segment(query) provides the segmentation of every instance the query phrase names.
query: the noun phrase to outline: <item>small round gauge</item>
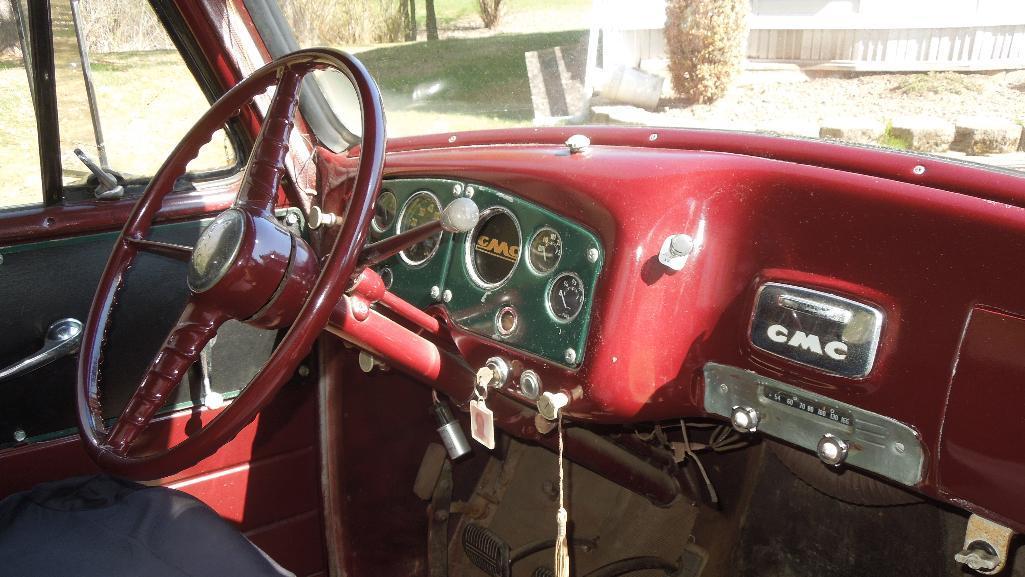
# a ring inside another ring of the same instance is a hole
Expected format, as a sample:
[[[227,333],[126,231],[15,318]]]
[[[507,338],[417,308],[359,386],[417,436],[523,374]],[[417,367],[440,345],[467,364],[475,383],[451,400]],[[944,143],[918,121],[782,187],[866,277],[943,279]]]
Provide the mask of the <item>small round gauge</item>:
[[[374,216],[371,223],[374,230],[379,233],[384,232],[390,228],[394,222],[396,214],[398,210],[398,202],[394,193],[388,190],[383,190],[378,198],[375,207]]]
[[[521,240],[519,224],[513,214],[504,208],[494,207],[484,212],[477,226],[467,240],[467,265],[475,281],[485,288],[494,288],[505,282],[512,274],[519,260]]]
[[[433,194],[427,191],[419,191],[409,198],[401,210],[397,227],[399,233],[412,229],[440,218],[441,208],[439,201]],[[442,236],[440,232],[419,243],[399,253],[402,260],[413,267],[422,265],[432,258],[439,248]]]
[[[530,243],[528,261],[529,265],[536,273],[544,275],[555,269],[561,259],[563,248],[561,235],[554,229],[546,227],[541,229],[535,234]]]
[[[559,275],[550,286],[547,297],[547,304],[550,311],[555,318],[562,322],[568,322],[574,319],[579,314],[583,307],[585,297],[583,284],[579,276],[573,273],[566,272]]]

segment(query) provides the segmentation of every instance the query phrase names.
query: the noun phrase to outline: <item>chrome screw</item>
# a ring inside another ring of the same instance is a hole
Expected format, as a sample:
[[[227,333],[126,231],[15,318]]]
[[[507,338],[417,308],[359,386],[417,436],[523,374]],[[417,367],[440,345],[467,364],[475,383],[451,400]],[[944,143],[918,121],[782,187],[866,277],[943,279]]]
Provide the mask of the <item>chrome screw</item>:
[[[719,389],[720,387],[721,392],[726,393],[729,391],[728,387],[724,382],[722,385],[721,383]]]
[[[905,450],[905,445],[901,442],[895,442],[894,447],[895,451],[899,454],[904,454]]]
[[[658,139],[658,135],[657,133],[653,133],[649,135],[649,141],[655,141]]]
[[[13,434],[13,437],[16,442],[23,442],[28,437],[25,431],[21,429],[16,429]]]
[[[311,372],[310,368],[304,364],[299,366],[297,372],[299,376],[304,378],[309,376]]]
[[[913,169],[913,173],[920,176],[926,173],[926,168],[922,165],[916,165]]]
[[[439,286],[436,285],[431,287],[430,292],[431,299],[438,300],[441,298],[441,290]]]
[[[476,192],[474,187],[469,185],[465,187],[465,196],[468,198],[472,198]]]
[[[453,194],[455,197],[459,197],[463,195],[464,189],[464,185],[461,183],[457,183],[453,185]]]
[[[450,289],[445,289],[442,294],[442,298],[443,302],[447,303],[451,301],[453,296],[453,295]]]
[[[577,359],[577,355],[576,351],[572,348],[567,348],[564,354],[566,362],[569,364],[575,364]]]
[[[598,248],[592,247],[587,250],[586,256],[589,262],[596,263],[599,257],[599,253]]]
[[[299,220],[297,215],[293,212],[287,212],[285,219],[285,224],[289,226],[295,226]]]

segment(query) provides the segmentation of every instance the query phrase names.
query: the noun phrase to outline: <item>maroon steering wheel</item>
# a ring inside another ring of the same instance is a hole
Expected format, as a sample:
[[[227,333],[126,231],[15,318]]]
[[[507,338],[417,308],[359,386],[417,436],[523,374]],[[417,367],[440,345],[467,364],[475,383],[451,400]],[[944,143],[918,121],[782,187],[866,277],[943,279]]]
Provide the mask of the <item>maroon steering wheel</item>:
[[[383,108],[377,86],[360,62],[343,52],[326,49],[310,49],[289,54],[257,70],[221,97],[186,135],[154,177],[126,223],[104,270],[85,326],[78,369],[77,412],[82,439],[91,458],[104,470],[138,479],[153,479],[175,473],[214,453],[254,419],[308,353],[349,284],[365,239],[381,182],[385,145]],[[358,173],[343,222],[322,266],[309,245],[276,223],[273,212],[302,78],[313,70],[335,68],[354,82],[362,108],[362,142]],[[127,272],[139,251],[153,252],[187,261],[189,294],[185,308],[114,425],[108,429],[103,418],[100,373],[111,314]],[[232,403],[200,430],[175,446],[147,455],[128,455],[132,446],[222,324],[231,318],[270,330],[291,326],[262,368]],[[204,143],[243,106],[273,85],[277,84],[233,206],[216,217],[192,248],[146,239],[162,201]]]

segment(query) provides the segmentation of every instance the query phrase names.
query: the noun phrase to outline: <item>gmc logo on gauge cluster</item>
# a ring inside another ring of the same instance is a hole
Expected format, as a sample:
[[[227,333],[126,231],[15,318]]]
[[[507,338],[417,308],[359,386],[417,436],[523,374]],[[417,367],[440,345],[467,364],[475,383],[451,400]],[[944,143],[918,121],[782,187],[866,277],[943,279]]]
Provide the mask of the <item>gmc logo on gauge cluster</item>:
[[[883,313],[874,307],[831,294],[807,288],[776,283],[767,283],[759,289],[751,322],[750,339],[755,347],[769,353],[827,373],[852,378],[862,378],[870,372],[874,363],[883,321]]]

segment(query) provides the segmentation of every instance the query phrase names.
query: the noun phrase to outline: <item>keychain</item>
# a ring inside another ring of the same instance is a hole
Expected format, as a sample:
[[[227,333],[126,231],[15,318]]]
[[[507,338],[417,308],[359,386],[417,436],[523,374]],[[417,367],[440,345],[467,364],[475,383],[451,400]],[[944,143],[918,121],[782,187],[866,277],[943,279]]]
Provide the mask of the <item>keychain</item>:
[[[473,393],[473,398],[469,404],[470,410],[471,434],[472,438],[489,449],[495,449],[494,414],[486,405],[486,399],[488,391],[488,384],[493,377],[493,372],[490,368],[484,367],[478,371]]]

